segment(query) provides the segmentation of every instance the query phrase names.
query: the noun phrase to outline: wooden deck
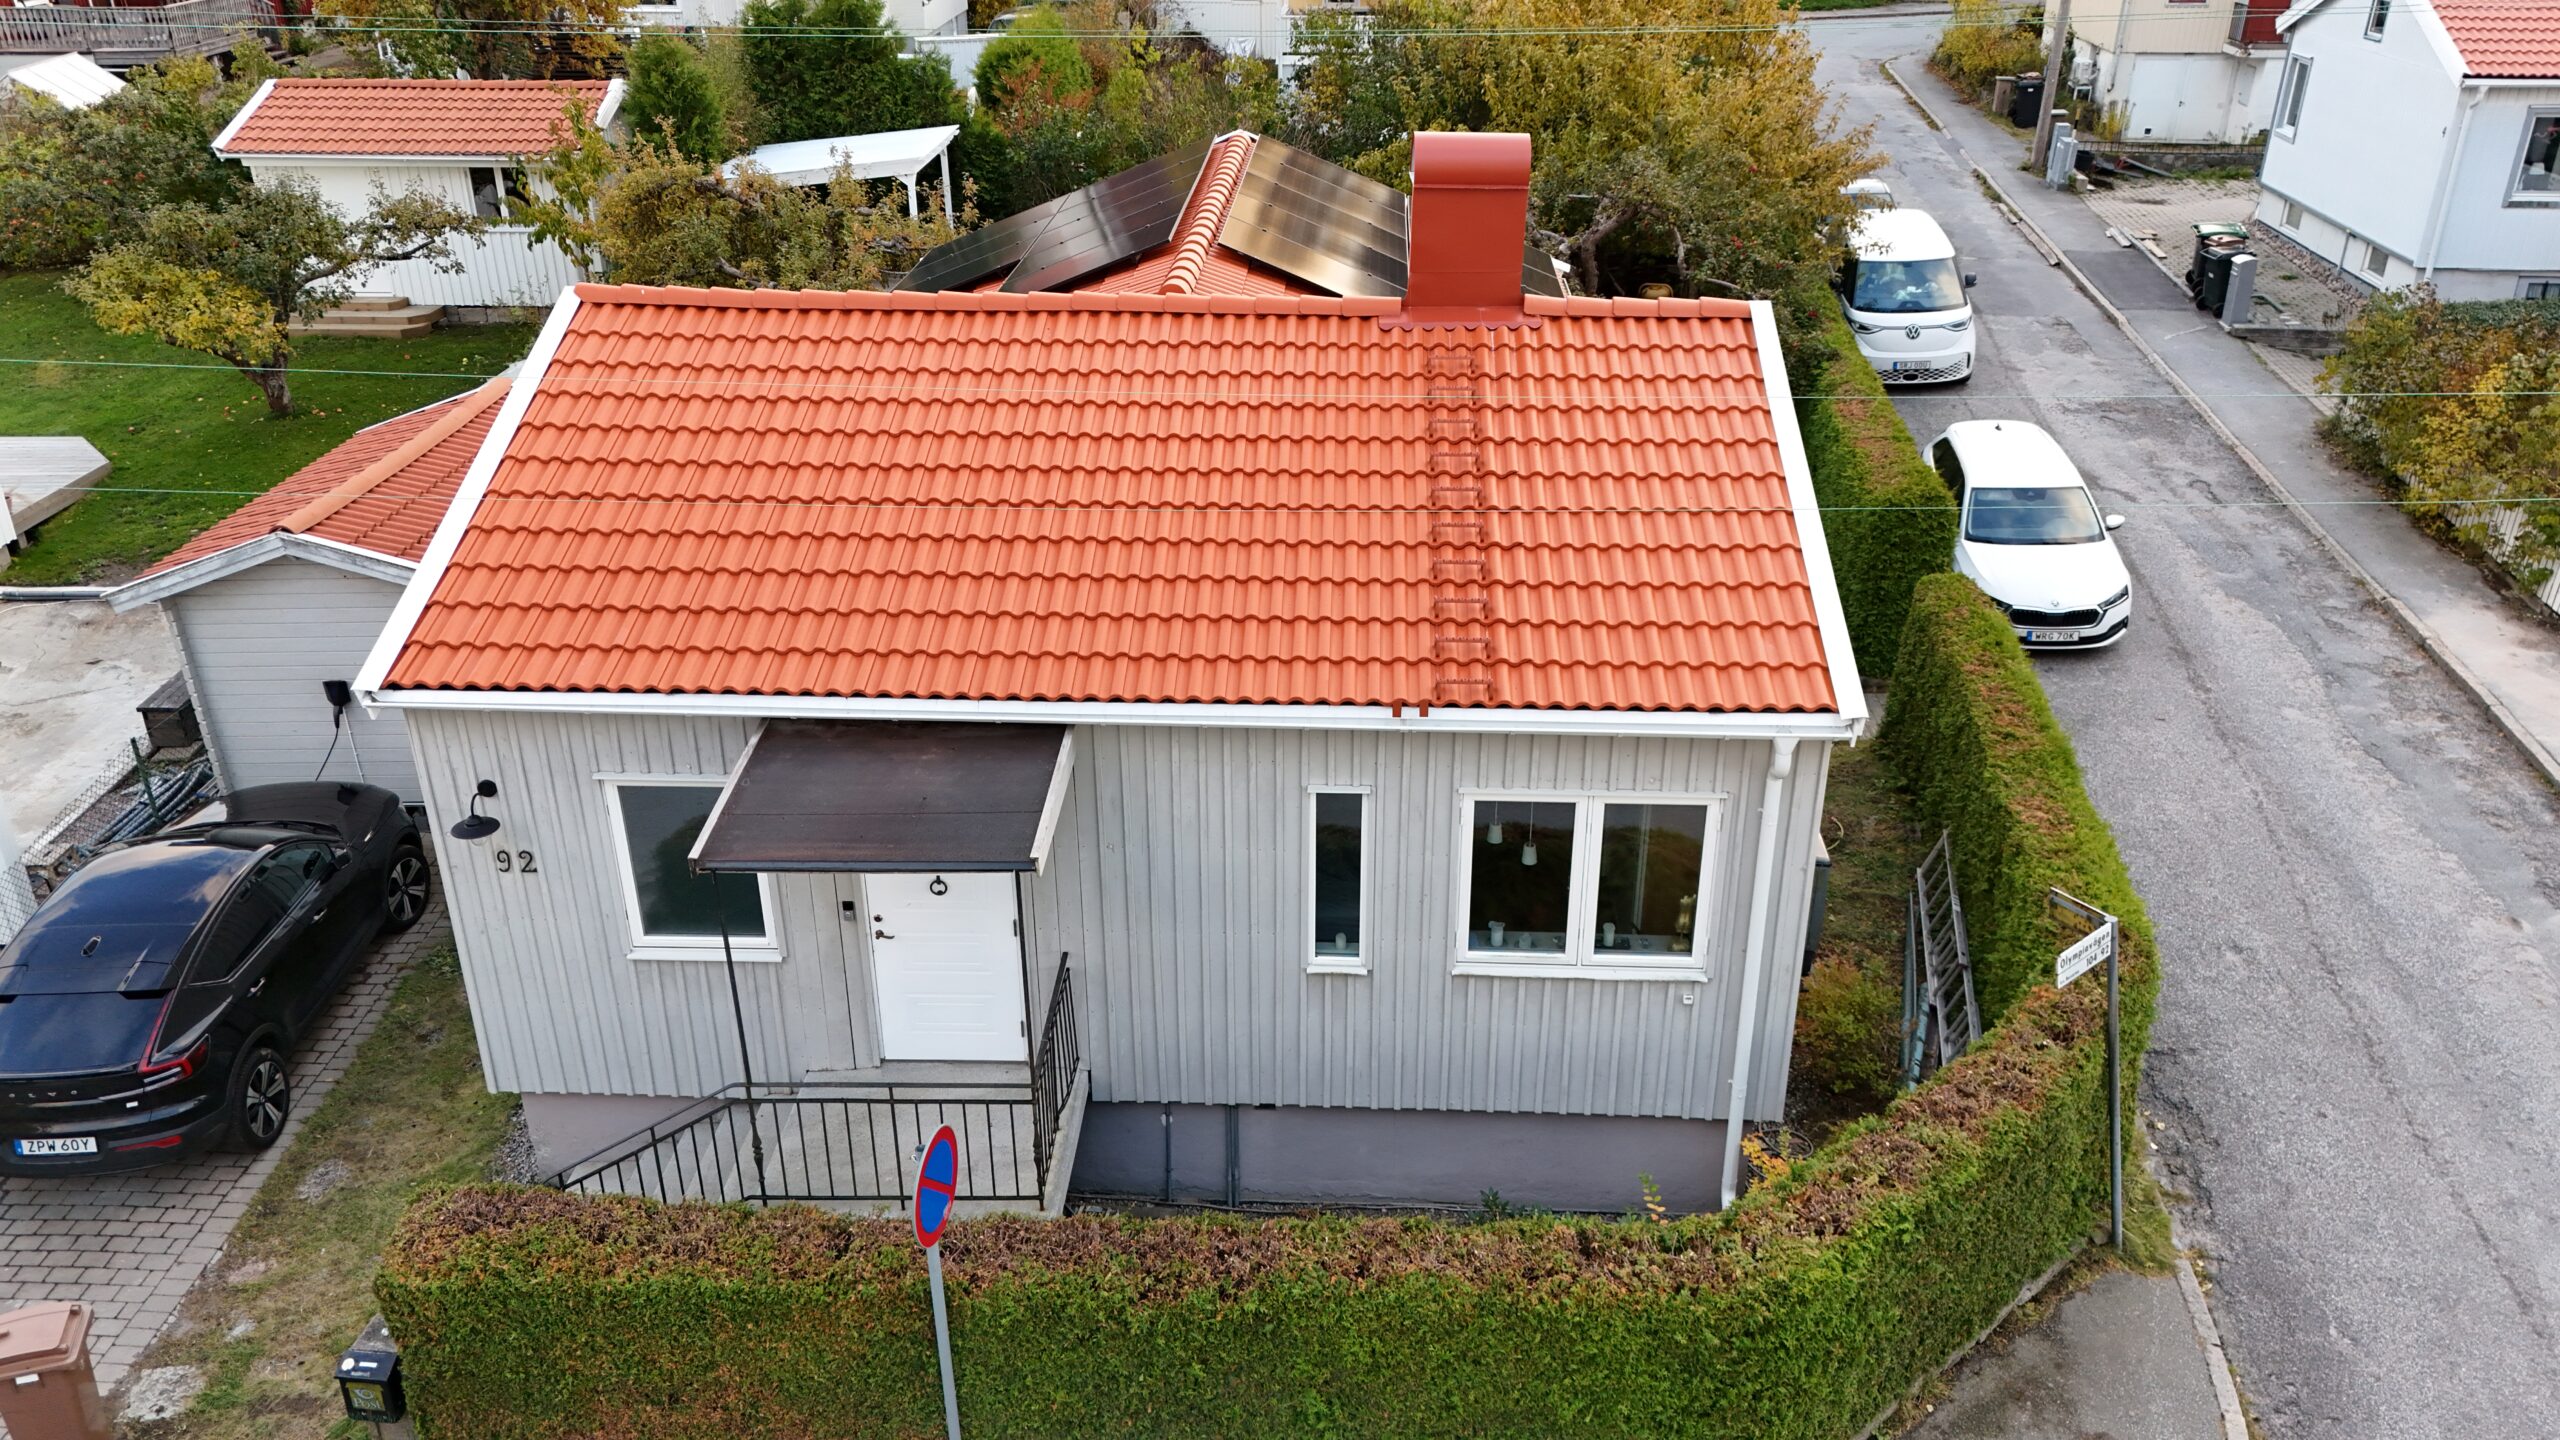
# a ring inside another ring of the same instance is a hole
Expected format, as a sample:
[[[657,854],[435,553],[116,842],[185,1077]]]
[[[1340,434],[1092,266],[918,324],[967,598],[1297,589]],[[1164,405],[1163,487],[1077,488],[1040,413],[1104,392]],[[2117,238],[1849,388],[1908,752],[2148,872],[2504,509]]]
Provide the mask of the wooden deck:
[[[272,8],[263,0],[177,0],[164,6],[13,6],[0,8],[0,54],[88,53],[99,66],[119,70],[176,56],[225,54],[235,48],[243,31],[264,31],[275,24]]]

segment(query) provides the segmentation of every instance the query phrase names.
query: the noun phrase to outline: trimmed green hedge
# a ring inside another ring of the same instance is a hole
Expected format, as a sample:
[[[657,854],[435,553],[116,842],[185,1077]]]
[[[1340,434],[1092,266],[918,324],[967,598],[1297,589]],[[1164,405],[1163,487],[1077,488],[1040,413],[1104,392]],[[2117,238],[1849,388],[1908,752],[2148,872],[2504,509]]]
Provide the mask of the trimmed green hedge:
[[[2148,974],[2149,924],[2109,832],[2086,795],[2073,751],[2057,724],[2007,618],[1969,581],[1952,573],[1924,578],[1915,591],[1879,746],[1910,790],[1925,833],[1949,830],[1970,940],[1977,996],[1987,1024],[1994,1023],[2037,983],[2050,983],[2055,950],[2068,936],[2050,914],[2045,890],[2053,885],[2121,917]]]
[[[1948,487],[1921,458],[1871,365],[1858,353],[1853,337],[1834,305],[1823,338],[1818,372],[1809,365],[1796,409],[1855,655],[1863,675],[1881,680],[1891,674],[1914,584],[1923,576],[1948,569],[1956,540],[1957,514]]]
[[[1638,1436],[1824,1440],[1854,1434],[1993,1322],[2024,1285],[2070,1254],[2104,1218],[2105,1159],[2100,986],[2032,986],[2060,938],[2027,897],[2052,882],[2126,917],[2128,1052],[2138,1057],[2157,984],[2148,924],[2013,635],[1970,585],[1950,575],[1923,581],[1906,626],[1885,741],[1929,816],[1954,828],[1994,1029],[1973,1052],[1720,1214],[1670,1222],[1206,1217],[958,1221],[945,1241],[963,1422],[973,1436]],[[432,1440],[712,1440],[939,1433],[939,1400],[921,1261],[904,1223],[484,1187],[445,1192],[414,1209],[387,1250],[376,1293],[405,1352],[411,1394]]]

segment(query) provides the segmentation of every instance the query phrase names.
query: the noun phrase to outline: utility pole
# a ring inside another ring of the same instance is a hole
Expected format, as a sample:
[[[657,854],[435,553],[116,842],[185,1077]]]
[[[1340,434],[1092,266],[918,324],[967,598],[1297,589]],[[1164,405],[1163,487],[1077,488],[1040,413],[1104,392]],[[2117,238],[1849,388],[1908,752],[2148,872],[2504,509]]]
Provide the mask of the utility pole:
[[[2053,114],[2062,97],[2061,87],[2064,76],[2064,58],[2069,49],[2071,0],[2054,0],[2050,15],[2051,22],[2043,78],[2044,84],[2031,153],[2032,166],[2040,172],[2046,167],[2053,132]]]

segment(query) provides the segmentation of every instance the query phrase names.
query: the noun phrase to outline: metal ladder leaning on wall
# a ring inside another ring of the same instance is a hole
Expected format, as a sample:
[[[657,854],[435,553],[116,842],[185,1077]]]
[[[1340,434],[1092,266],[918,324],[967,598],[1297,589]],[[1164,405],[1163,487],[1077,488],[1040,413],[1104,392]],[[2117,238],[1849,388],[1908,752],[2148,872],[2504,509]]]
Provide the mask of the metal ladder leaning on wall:
[[[1959,1057],[1982,1033],[1973,989],[1966,929],[1952,861],[1951,834],[1944,832],[1917,868],[1907,909],[1903,1019],[1903,1075],[1905,1086],[1916,1085],[1924,1074]]]

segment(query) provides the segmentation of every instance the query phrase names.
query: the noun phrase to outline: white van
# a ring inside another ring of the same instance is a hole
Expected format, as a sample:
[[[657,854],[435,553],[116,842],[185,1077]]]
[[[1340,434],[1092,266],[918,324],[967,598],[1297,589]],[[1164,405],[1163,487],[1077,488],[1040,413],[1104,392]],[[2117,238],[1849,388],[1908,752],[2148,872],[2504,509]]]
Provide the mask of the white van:
[[[1971,377],[1975,356],[1974,316],[1966,293],[1976,278],[1959,270],[1951,242],[1936,221],[1923,211],[1897,207],[1863,211],[1852,230],[1837,289],[1860,351],[1887,383],[1963,382]]]

